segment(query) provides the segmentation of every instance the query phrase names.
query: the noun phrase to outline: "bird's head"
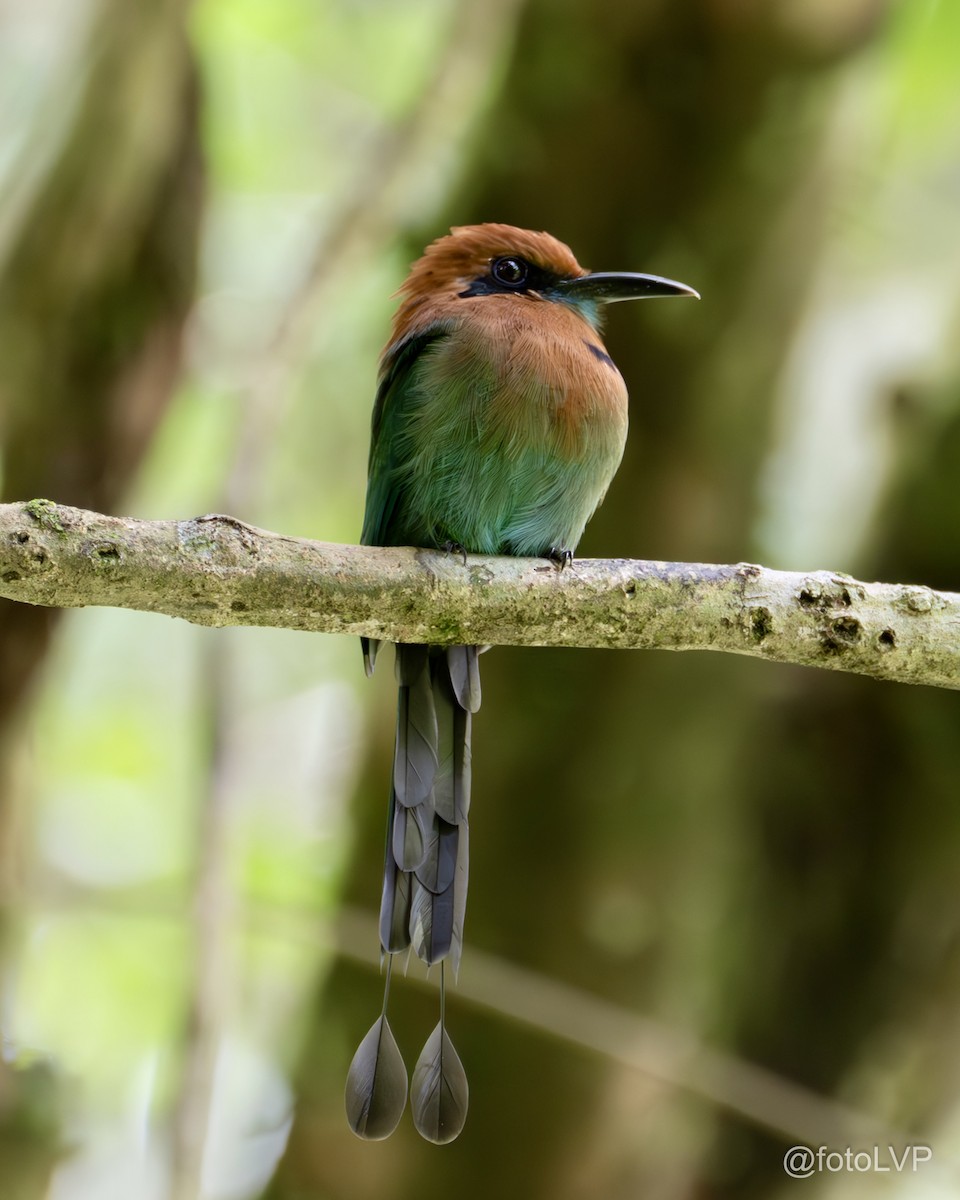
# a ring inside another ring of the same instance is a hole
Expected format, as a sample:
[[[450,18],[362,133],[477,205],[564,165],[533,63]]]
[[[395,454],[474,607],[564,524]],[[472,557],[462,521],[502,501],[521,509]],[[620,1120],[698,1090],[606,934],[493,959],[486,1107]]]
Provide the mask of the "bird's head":
[[[504,224],[490,223],[452,228],[451,233],[434,241],[414,265],[399,291],[402,301],[396,324],[398,331],[407,327],[425,307],[445,306],[466,298],[510,296],[563,304],[575,310],[594,327],[598,327],[602,306],[612,302],[661,296],[698,296],[698,292],[684,284],[650,274],[610,272],[590,272],[581,267],[569,247],[548,233],[525,230]]]

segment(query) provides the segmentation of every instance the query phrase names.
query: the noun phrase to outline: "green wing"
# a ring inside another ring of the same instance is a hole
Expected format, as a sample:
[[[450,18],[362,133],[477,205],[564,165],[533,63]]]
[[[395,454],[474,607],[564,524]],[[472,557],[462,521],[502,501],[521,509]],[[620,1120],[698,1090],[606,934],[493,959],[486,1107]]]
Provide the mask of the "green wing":
[[[448,335],[445,326],[436,326],[424,333],[401,340],[388,349],[379,384],[373,413],[365,511],[361,539],[361,544],[380,546],[401,544],[410,535],[400,528],[400,512],[405,473],[401,452],[404,430],[419,402],[416,392],[416,367],[422,355]]]

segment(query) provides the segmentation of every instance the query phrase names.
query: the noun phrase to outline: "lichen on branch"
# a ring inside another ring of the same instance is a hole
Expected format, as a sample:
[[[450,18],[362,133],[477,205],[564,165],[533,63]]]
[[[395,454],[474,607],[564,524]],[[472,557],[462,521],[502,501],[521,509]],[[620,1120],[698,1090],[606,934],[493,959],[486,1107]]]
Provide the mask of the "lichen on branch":
[[[0,595],[26,603],[57,607],[112,606],[162,613],[207,626],[258,625],[416,642],[722,651],[912,683],[960,688],[960,596],[920,586],[861,582],[833,571],[785,572],[750,564],[718,565],[627,560],[576,560],[562,572],[546,560],[452,554],[411,548],[379,548],[319,543],[257,529],[227,515],[212,514],[185,521],[149,521],[105,515],[36,500],[0,506]]]

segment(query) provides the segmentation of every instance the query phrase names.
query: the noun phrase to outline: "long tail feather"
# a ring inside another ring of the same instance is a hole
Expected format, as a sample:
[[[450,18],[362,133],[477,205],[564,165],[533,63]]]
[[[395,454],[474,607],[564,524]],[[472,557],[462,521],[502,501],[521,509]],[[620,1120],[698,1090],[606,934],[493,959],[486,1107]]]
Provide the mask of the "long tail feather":
[[[432,892],[438,894],[446,891],[454,882],[460,832],[456,825],[451,825],[437,815],[428,839],[424,856],[420,864],[414,869],[417,881]]]
[[[377,656],[380,644],[379,640],[362,637],[361,642],[364,663],[365,673],[368,678],[373,675]]]
[[[414,1124],[421,1136],[434,1144],[445,1144],[455,1139],[462,1130],[466,1119],[469,1097],[468,1083],[462,1063],[446,1031],[444,998],[445,982],[441,973],[441,1005],[440,1020],[425,1044],[414,1070],[410,1088],[410,1098]]]
[[[438,729],[438,761],[434,784],[434,804],[439,815],[451,824],[457,824],[466,819],[470,801],[470,783],[472,712],[461,703],[452,675],[454,668],[449,656],[462,657],[459,652],[470,652],[476,661],[476,647],[453,647],[448,650],[448,659],[436,658],[433,664],[433,682],[434,704]]]
[[[391,955],[411,946],[428,965],[449,960],[456,976],[461,956],[468,876],[472,714],[480,706],[479,647],[396,646],[396,673],[399,686],[396,744],[388,821],[380,918],[380,942],[390,970]],[[411,1096],[415,1126],[423,1136],[434,1142],[450,1141],[461,1131],[467,1110],[467,1084],[462,1065],[446,1031],[443,1013],[444,977],[441,973],[441,1019],[424,1048],[414,1074]],[[402,1064],[386,1020],[386,1000],[383,1013],[357,1052],[348,1082],[347,1105],[351,1125],[361,1137],[386,1137],[399,1118]],[[372,669],[377,643],[364,645],[366,666]]]
[[[383,951],[394,952],[412,944],[419,957],[431,964],[449,955],[459,964],[466,896],[472,717],[470,705],[478,705],[480,694],[476,647],[441,648],[416,645],[398,645],[396,670],[399,687],[397,733],[380,924]]]
[[[357,1136],[369,1140],[378,1140],[388,1137],[396,1128],[405,1107],[408,1088],[406,1069],[386,1015],[389,992],[391,960],[388,961],[381,1015],[365,1036],[357,1050],[349,1068],[345,1090],[345,1106],[350,1127]]]
[[[471,713],[478,711],[481,701],[481,691],[478,660],[479,647],[474,646],[458,646],[448,648],[447,657],[451,682],[459,703],[462,708]]]
[[[454,888],[453,935],[452,933],[450,961],[455,981],[458,975],[461,956],[469,871],[469,829],[465,822],[461,825]]]
[[[414,877],[411,896],[410,925],[410,935],[413,949],[422,960],[431,965],[441,961],[449,954],[452,948],[454,927],[454,893],[452,885],[440,893],[435,893],[422,885]]]
[[[429,668],[429,647],[417,645],[398,645],[396,658],[399,687],[394,773],[394,787],[399,804],[410,807],[423,803],[431,794],[437,767],[437,719]]]
[[[414,871],[421,867],[429,853],[429,842],[433,832],[426,803],[407,809],[402,805],[394,804],[392,827],[392,849],[393,855],[400,869],[407,872]]]
[[[385,858],[379,929],[382,950],[388,954],[405,950],[410,943],[411,875],[398,867],[391,843],[388,837]],[[391,795],[391,807],[388,828],[392,829],[394,811],[397,807],[395,797]]]

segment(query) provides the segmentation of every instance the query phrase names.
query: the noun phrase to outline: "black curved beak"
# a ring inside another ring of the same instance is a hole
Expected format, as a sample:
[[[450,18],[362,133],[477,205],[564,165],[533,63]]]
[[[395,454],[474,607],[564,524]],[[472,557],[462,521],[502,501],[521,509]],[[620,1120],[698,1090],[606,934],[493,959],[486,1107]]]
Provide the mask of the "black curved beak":
[[[676,296],[690,296],[699,299],[699,293],[694,289],[682,283],[651,274],[608,272],[596,272],[558,283],[552,290],[573,302],[590,301],[607,303],[655,297]]]

